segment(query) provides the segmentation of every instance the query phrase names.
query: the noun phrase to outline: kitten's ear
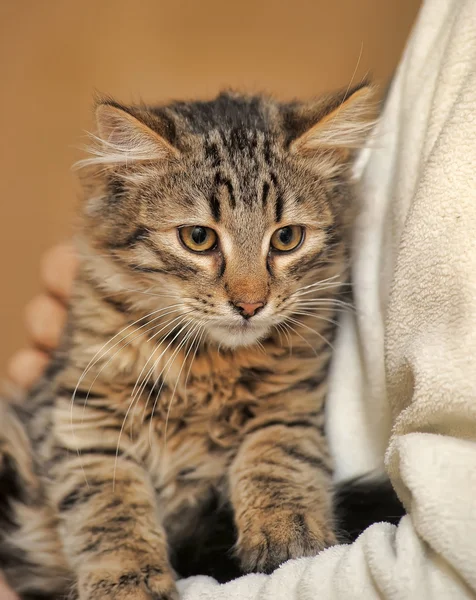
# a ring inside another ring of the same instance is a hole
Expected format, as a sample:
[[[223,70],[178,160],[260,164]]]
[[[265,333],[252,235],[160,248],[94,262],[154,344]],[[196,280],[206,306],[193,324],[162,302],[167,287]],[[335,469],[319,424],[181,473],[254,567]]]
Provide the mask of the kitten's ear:
[[[375,90],[368,84],[362,84],[358,88],[323,99],[318,105],[305,108],[302,116],[307,128],[291,143],[290,148],[292,152],[305,156],[311,157],[321,150],[335,150],[340,160],[347,160],[352,149],[361,148],[375,125],[377,110],[377,105],[375,101]]]
[[[179,157],[179,151],[164,138],[147,124],[147,119],[151,122],[151,116],[141,118],[140,112],[136,116],[127,110],[109,103],[99,103],[96,108],[96,119],[99,142],[92,151],[96,158],[88,159],[84,163],[117,165],[148,161],[167,160]]]

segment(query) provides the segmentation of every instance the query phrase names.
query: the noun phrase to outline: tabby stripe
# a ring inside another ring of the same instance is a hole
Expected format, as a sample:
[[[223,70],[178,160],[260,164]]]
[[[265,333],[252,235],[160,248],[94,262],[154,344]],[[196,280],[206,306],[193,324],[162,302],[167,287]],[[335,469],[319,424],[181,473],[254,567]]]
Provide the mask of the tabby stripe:
[[[282,219],[284,207],[284,202],[282,194],[280,190],[277,178],[275,174],[271,172],[270,176],[275,190],[276,199],[275,212],[275,220],[278,224]]]
[[[236,208],[236,200],[232,184],[230,180],[225,180],[224,183],[228,191],[230,202],[232,208]]]
[[[122,301],[107,295],[101,296],[101,300],[106,303],[117,311],[123,314],[130,314],[130,307],[126,303]]]
[[[225,271],[226,267],[226,260],[224,255],[221,256],[221,261],[218,274],[218,278],[220,279],[223,275]]]
[[[135,271],[146,273],[152,273],[169,274],[169,271],[168,271],[164,269],[149,267],[138,265],[134,263],[126,263],[128,267]]]
[[[274,460],[268,459],[260,459],[260,465],[268,465],[274,467],[278,467],[281,469],[283,469],[295,472],[299,470],[297,468],[292,466],[293,465],[286,465]]]
[[[144,241],[148,236],[148,230],[142,226],[138,226],[126,239],[122,241],[108,242],[107,245],[108,248],[114,250],[126,249],[130,249],[136,246],[139,242]]]
[[[232,184],[230,180],[224,177],[218,171],[215,176],[215,184],[217,187],[221,186],[225,186],[227,189],[230,203],[232,208],[236,208],[236,200]]]
[[[83,555],[92,552],[96,553],[97,551],[100,547],[102,540],[99,538],[94,541],[89,543],[85,546],[80,547],[80,549],[79,554]]]
[[[262,201],[263,207],[266,207],[269,193],[270,189],[269,183],[267,182],[266,181],[263,185],[262,197]]]
[[[111,534],[117,539],[117,535],[113,534],[120,534],[119,539],[123,538],[125,534],[124,526],[117,525],[113,526],[109,525],[105,526],[84,527],[81,531],[82,535],[88,536],[92,535]],[[113,523],[116,519],[110,519],[108,516],[108,523]],[[99,537],[99,542],[101,542],[103,538]],[[129,520],[132,520],[132,517],[129,517]],[[106,539],[109,541],[109,538]]]
[[[194,275],[198,273],[197,269],[196,269],[187,263],[179,259],[173,254],[164,250],[153,247],[153,250],[163,263],[168,265],[167,269],[156,267],[138,265],[135,263],[129,263],[116,256],[115,258],[120,262],[127,265],[130,268],[141,272],[158,273],[182,277],[187,274]]]
[[[128,586],[132,585],[135,586],[139,586],[141,583],[141,579],[136,573],[132,572],[133,573],[128,573],[121,575],[117,583],[118,587]]]
[[[303,420],[284,421],[275,419],[273,420],[266,421],[263,423],[257,424],[253,426],[246,430],[248,434],[252,433],[259,430],[271,427],[278,426],[283,426],[287,428],[314,428],[317,426],[310,421],[302,419]]]
[[[211,161],[213,167],[219,167],[221,162],[220,155],[218,147],[216,143],[207,141],[205,145],[205,158]]]
[[[116,448],[90,447],[78,448],[78,453],[82,456],[91,455],[110,456],[115,457],[117,456],[133,462],[138,462],[131,456],[126,454],[124,451],[120,450],[117,451]]]
[[[214,190],[211,195],[208,199],[212,215],[215,221],[218,222],[220,221],[221,213],[221,208],[219,200]]]
[[[124,196],[126,191],[125,187],[124,182],[115,177],[109,179],[108,184],[110,195],[111,200],[115,201],[120,200]]]
[[[150,565],[146,565],[146,566],[141,568],[141,572],[146,578],[147,579],[152,575],[161,575],[164,573],[163,569],[158,568],[160,567]]]
[[[117,407],[107,404],[101,404],[103,403],[98,404],[93,401],[88,403],[87,407],[88,411],[93,410],[119,416],[119,412]],[[105,399],[104,395],[101,399]],[[91,397],[88,399],[91,400]],[[121,417],[124,415],[120,415]]]
[[[273,484],[278,484],[281,486],[289,484],[289,479],[282,477],[270,476],[262,474],[256,474],[250,477],[250,481],[257,483],[261,483],[266,485]]]
[[[49,381],[53,379],[55,375],[56,375],[65,367],[66,363],[66,357],[58,354],[56,354],[53,358],[48,365],[44,374],[44,378]]]
[[[265,163],[270,166],[271,164],[271,155],[270,144],[268,139],[264,139],[263,144],[263,155]]]
[[[105,399],[105,395],[97,394],[91,391],[79,388],[75,390],[74,388],[61,387],[59,390],[59,395],[65,395],[72,399],[74,394],[75,399],[80,399],[84,400],[88,399],[93,400],[98,400]]]
[[[323,384],[327,381],[328,375],[325,371],[318,377],[312,377],[298,382],[294,385],[286,389],[286,391],[303,390],[303,389],[311,391],[319,388]],[[328,361],[326,360],[323,366],[326,366]]]
[[[330,475],[334,472],[332,470],[321,458],[311,455],[310,455],[293,446],[288,446],[283,444],[277,443],[276,446],[278,448],[288,456],[299,461],[318,468]]]
[[[278,223],[282,220],[283,212],[283,199],[281,195],[277,193],[276,200],[276,210],[275,208],[276,214],[275,220],[277,224]]]
[[[61,513],[67,511],[78,505],[86,503],[92,498],[101,493],[102,490],[98,488],[87,488],[83,482],[74,488],[59,501],[58,505],[58,509]]]

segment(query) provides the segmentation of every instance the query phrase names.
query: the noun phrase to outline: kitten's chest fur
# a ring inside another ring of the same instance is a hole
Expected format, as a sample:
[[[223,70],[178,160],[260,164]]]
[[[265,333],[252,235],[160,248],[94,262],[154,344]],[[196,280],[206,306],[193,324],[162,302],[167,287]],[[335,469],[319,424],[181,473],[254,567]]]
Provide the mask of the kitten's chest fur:
[[[323,427],[323,404],[325,393],[325,377],[329,355],[324,349],[318,356],[297,339],[292,352],[271,338],[265,344],[263,349],[245,348],[237,352],[226,352],[204,346],[193,354],[170,347],[146,377],[154,362],[149,359],[155,349],[153,345],[128,348],[129,363],[120,352],[115,359],[106,358],[81,380],[83,373],[77,366],[65,367],[53,384],[55,398],[51,413],[53,435],[45,441],[41,454],[51,455],[56,445],[68,447],[71,452],[80,452],[85,461],[90,454],[105,447],[121,456],[131,457],[146,468],[165,518],[180,513],[179,527],[187,520],[186,513],[197,511],[212,498],[226,498],[227,490],[226,474],[240,444],[253,427],[259,426],[268,421],[299,419],[301,414],[311,415],[316,427]],[[35,420],[37,430],[45,430],[40,409]],[[82,347],[75,344],[73,335],[72,352]],[[72,359],[70,365],[81,363]]]

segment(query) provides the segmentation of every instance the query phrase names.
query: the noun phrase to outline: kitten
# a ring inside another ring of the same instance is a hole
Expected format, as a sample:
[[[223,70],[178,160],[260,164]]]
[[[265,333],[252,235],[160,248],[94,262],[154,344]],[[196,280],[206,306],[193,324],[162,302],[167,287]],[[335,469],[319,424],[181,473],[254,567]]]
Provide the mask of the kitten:
[[[140,599],[176,599],[175,574],[186,576],[209,550],[213,534],[224,535],[215,557],[216,577],[254,571],[270,572],[288,558],[313,555],[337,541],[332,501],[332,463],[324,434],[324,401],[337,310],[347,305],[342,297],[347,279],[349,245],[348,232],[353,210],[351,168],[355,153],[372,127],[372,89],[367,84],[308,103],[280,103],[265,97],[223,93],[211,102],[178,102],[158,107],[125,107],[107,99],[96,107],[98,133],[92,157],[82,162],[85,193],[78,243],[81,262],[62,344],[42,381],[23,407],[3,405],[0,441],[0,565],[10,583],[23,598]],[[224,514],[233,518],[233,527],[221,526]]]

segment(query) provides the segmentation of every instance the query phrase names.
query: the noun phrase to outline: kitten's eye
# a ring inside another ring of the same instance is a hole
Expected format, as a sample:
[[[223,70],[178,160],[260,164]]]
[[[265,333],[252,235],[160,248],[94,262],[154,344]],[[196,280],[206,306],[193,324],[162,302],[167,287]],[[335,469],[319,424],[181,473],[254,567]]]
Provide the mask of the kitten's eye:
[[[275,231],[271,238],[271,243],[270,241],[271,248],[280,252],[287,252],[296,249],[302,241],[304,236],[304,229],[300,226],[293,225],[281,228]]]
[[[199,226],[187,226],[179,228],[179,235],[182,242],[187,248],[195,252],[202,252],[210,250],[216,246],[217,240],[217,235],[215,231],[207,227]]]

